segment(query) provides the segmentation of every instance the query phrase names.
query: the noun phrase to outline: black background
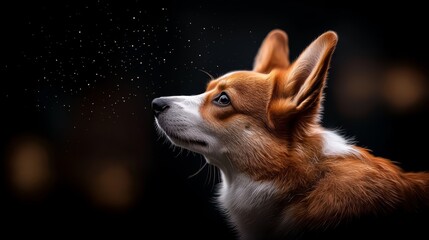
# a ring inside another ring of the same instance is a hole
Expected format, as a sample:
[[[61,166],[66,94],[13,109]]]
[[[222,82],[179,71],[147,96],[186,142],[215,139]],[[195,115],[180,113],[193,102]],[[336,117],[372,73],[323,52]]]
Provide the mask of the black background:
[[[216,170],[208,165],[193,177],[205,163],[201,156],[174,148],[156,133],[150,108],[151,99],[159,96],[197,94],[203,91],[210,77],[204,71],[216,77],[233,70],[251,69],[254,57],[262,40],[271,29],[280,28],[288,32],[291,59],[295,59],[308,44],[324,31],[333,30],[339,34],[339,42],[332,63],[325,102],[323,125],[330,128],[339,128],[343,134],[354,138],[358,144],[372,150],[374,154],[389,158],[397,162],[406,170],[429,170],[429,160],[426,155],[428,130],[427,122],[428,105],[426,100],[415,109],[398,113],[385,104],[377,102],[364,117],[349,117],[338,110],[337,104],[343,100],[335,95],[341,80],[341,70],[355,59],[368,59],[364,66],[355,66],[362,72],[368,71],[366,67],[380,69],[400,63],[405,63],[419,69],[425,77],[425,92],[427,97],[428,61],[427,13],[424,7],[409,3],[377,9],[370,4],[358,2],[343,6],[337,4],[296,2],[259,2],[255,3],[228,1],[203,2],[89,1],[29,1],[2,4],[0,12],[1,49],[0,53],[1,145],[3,152],[2,211],[2,234],[63,237],[71,235],[82,236],[132,236],[142,239],[152,236],[156,238],[234,239],[234,234],[214,202],[216,184],[219,180]],[[35,200],[17,196],[10,184],[7,156],[13,141],[24,136],[34,136],[47,142],[53,156],[52,168],[55,176],[55,181],[47,194]],[[134,188],[133,203],[119,210],[101,207],[90,200],[85,189],[86,182],[79,175],[113,157],[130,168]],[[349,106],[358,109],[368,102]]]

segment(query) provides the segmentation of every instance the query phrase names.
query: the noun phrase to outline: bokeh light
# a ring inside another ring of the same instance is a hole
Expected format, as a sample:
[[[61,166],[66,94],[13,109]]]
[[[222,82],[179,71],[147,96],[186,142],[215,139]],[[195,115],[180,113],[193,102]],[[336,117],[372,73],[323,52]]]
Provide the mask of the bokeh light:
[[[414,111],[426,107],[424,103],[427,103],[428,93],[428,77],[421,71],[417,67],[410,64],[394,64],[384,71],[383,82],[380,91],[379,91],[383,97],[388,107],[393,111],[399,114],[405,114],[409,111]]]
[[[183,1],[155,2],[137,1],[6,1],[0,9],[0,26],[2,30],[0,62],[0,107],[1,111],[0,140],[4,155],[2,163],[4,175],[2,197],[3,203],[4,228],[14,234],[27,231],[33,237],[53,233],[56,238],[72,233],[93,232],[97,237],[108,236],[115,231],[143,238],[155,235],[160,238],[215,239],[235,239],[234,232],[214,202],[218,180],[215,168],[204,167],[204,160],[200,155],[174,148],[156,133],[150,103],[153,98],[160,96],[198,94],[203,92],[210,77],[205,72],[217,77],[230,71],[251,69],[258,47],[268,32],[277,27],[288,32],[291,60],[295,59],[309,43],[324,31],[335,30],[340,38],[331,62],[326,89],[322,122],[325,127],[336,129],[362,146],[371,149],[374,154],[390,158],[408,170],[429,170],[425,141],[416,140],[415,135],[428,136],[429,109],[428,98],[429,73],[426,28],[426,7],[405,3],[386,11],[362,3],[349,7],[325,3],[287,2],[287,6],[246,2],[221,1],[188,3]]]
[[[42,139],[32,136],[21,136],[15,138],[10,145],[6,161],[8,166],[8,181],[12,190],[21,198],[28,200],[38,200],[46,194],[46,192],[50,190],[54,175],[52,165],[52,155],[49,144]]]

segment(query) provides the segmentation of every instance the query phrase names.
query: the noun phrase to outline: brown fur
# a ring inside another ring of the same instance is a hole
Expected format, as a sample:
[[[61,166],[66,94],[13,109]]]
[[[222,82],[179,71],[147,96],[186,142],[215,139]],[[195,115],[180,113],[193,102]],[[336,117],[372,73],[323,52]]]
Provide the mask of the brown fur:
[[[289,51],[286,32],[274,29],[264,40],[256,56],[253,71],[237,71],[211,81],[207,86],[206,93],[190,106],[186,106],[187,99],[195,98],[174,97],[154,99],[153,105],[160,125],[168,136],[183,146],[203,153],[208,162],[218,167],[222,172],[224,181],[220,199],[243,238],[296,237],[317,237],[334,229],[351,229],[349,224],[358,220],[367,220],[352,232],[353,236],[367,236],[361,232],[366,229],[380,229],[383,237],[390,232],[394,237],[397,229],[406,225],[414,228],[421,223],[428,223],[428,216],[422,221],[411,220],[416,215],[429,209],[429,172],[407,173],[389,160],[372,155],[367,149],[349,145],[340,137],[324,129],[320,122],[323,94],[331,58],[337,43],[337,34],[329,30],[313,41],[293,63],[289,61]],[[227,94],[231,103],[218,105],[213,101],[223,92]],[[386,228],[381,228],[372,221],[373,217],[380,218]],[[393,225],[393,217],[399,220],[399,225]],[[180,141],[181,137],[193,140]],[[187,107],[193,110],[183,111]]]
[[[294,216],[297,229],[315,229],[336,226],[341,222],[371,214],[381,214],[399,208],[409,209],[418,205],[423,206],[429,202],[429,173],[405,173],[397,166],[389,160],[373,156],[370,152],[362,148],[357,148],[360,154],[343,156],[327,157],[322,154],[319,117],[324,88],[330,60],[337,42],[336,33],[328,32],[319,37],[294,63],[289,64],[286,33],[275,29],[265,39],[255,60],[254,71],[233,73],[209,83],[206,91],[210,93],[200,110],[204,119],[216,128],[222,128],[231,132],[230,137],[234,138],[234,131],[243,131],[250,128],[259,135],[255,140],[260,143],[228,153],[232,163],[241,172],[249,175],[256,181],[271,181],[284,192],[283,197],[292,203],[289,207],[283,209],[285,215]],[[211,104],[211,99],[222,91],[226,91],[232,100],[232,105],[221,109]],[[309,54],[315,55],[310,57],[314,62],[309,64],[307,58]],[[225,141],[240,141],[240,139],[225,139]]]

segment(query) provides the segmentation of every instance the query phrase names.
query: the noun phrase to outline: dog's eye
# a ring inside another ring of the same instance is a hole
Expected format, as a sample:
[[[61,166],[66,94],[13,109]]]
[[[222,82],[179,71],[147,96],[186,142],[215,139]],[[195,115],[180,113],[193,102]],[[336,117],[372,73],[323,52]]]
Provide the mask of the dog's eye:
[[[230,100],[228,96],[225,92],[221,92],[220,94],[215,97],[213,101],[216,105],[221,106],[226,106],[230,104]]]

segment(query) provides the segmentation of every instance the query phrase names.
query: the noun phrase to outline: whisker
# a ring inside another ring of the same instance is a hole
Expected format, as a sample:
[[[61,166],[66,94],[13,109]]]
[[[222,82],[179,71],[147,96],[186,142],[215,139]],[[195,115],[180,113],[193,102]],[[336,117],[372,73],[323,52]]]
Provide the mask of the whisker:
[[[210,80],[214,80],[216,78],[212,77],[214,76],[212,75],[206,71],[202,69],[200,69],[198,70],[204,73],[210,77]]]
[[[188,175],[188,179],[193,177],[200,173],[204,168],[207,164],[207,162],[205,162],[201,168],[200,166],[200,169],[196,172],[193,174],[189,176]]]
[[[217,184],[222,181],[221,174],[219,169],[218,168],[216,172],[218,173],[216,173],[217,179],[216,185]]]
[[[211,191],[213,191],[217,182],[217,176],[218,170],[213,166],[212,165],[213,175],[213,179],[211,187]]]
[[[208,174],[207,175],[205,184],[207,185],[210,184],[212,177],[211,167],[209,164],[208,170]]]

